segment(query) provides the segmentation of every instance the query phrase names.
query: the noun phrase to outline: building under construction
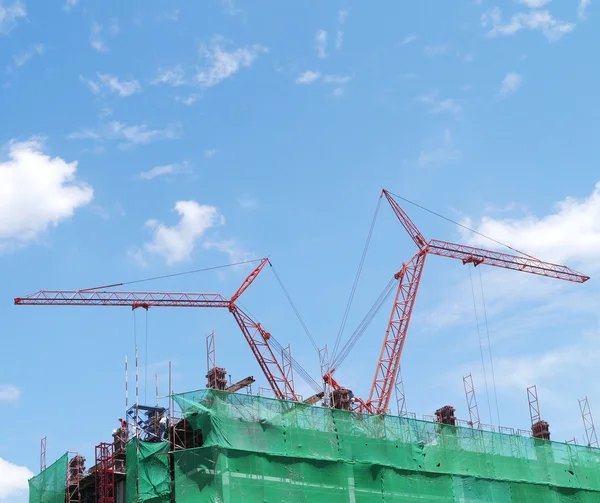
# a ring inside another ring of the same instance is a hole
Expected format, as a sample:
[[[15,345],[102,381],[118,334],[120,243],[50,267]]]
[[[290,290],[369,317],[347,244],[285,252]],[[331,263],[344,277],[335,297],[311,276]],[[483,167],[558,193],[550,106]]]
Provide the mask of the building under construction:
[[[390,192],[383,191],[380,201],[386,199],[417,247],[417,253],[396,273],[363,322],[343,347],[339,345],[340,330],[330,361],[326,350],[321,353],[322,384],[311,381],[317,393],[304,401],[295,391],[293,370],[312,381],[285,347],[235,303],[269,262],[264,258],[230,299],[220,294],[188,293],[132,292],[94,289],[67,291],[43,291],[15,299],[16,305],[71,305],[122,306],[147,309],[155,306],[225,308],[234,316],[275,398],[238,393],[254,380],[250,378],[228,387],[225,369],[217,366],[209,343],[207,389],[172,395],[169,408],[141,405],[137,397],[111,442],[98,444],[92,466],[87,470],[84,457],[68,453],[30,480],[30,503],[83,503],[318,502],[515,502],[600,502],[600,453],[587,399],[581,410],[586,426],[587,446],[550,441],[550,425],[540,416],[535,387],[528,388],[532,428],[526,432],[480,424],[472,380],[464,378],[470,421],[459,422],[451,405],[439,408],[429,420],[418,420],[399,405],[399,415],[390,415],[391,396],[401,380],[400,361],[425,261],[430,254],[459,260],[469,267],[487,265],[582,284],[590,278],[562,265],[546,263],[523,253],[514,255],[438,240],[427,241]],[[334,373],[395,287],[396,294],[369,395],[364,400],[335,380]],[[371,232],[358,271],[362,268]]]

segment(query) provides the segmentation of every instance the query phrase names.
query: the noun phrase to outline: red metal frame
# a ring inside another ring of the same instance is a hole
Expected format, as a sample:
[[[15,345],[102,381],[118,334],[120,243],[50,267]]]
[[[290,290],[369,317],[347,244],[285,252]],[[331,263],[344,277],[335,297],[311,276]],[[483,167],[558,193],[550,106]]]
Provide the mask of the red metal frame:
[[[253,282],[269,260],[265,257],[254,270],[249,274],[235,294],[229,299],[218,293],[162,292],[127,292],[92,289],[76,290],[42,290],[27,296],[14,298],[14,305],[58,305],[81,306],[126,306],[135,309],[140,308],[147,309],[160,306],[167,307],[226,308],[232,313],[277,398],[292,400],[298,399],[293,387],[283,368],[268,342],[270,335],[259,323],[238,307],[235,303]]]
[[[115,468],[113,447],[112,443],[103,442],[95,447],[96,479],[96,499],[97,503],[115,503]]]
[[[387,412],[400,362],[401,356],[409,325],[426,257],[430,254],[462,260],[462,264],[489,265],[547,277],[580,283],[586,282],[590,278],[565,266],[544,262],[532,257],[507,254],[489,250],[437,240],[427,241],[413,222],[388,191],[383,190],[381,195],[386,197],[398,219],[419,249],[417,253],[402,269],[396,276],[400,282],[387,329],[368,400],[361,406],[361,410],[383,415]],[[328,373],[330,379],[333,371]]]

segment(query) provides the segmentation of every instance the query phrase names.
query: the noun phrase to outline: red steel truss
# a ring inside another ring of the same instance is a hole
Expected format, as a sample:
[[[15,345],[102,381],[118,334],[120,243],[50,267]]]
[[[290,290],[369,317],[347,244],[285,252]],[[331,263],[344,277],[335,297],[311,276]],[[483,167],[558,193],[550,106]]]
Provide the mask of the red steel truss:
[[[162,292],[129,292],[92,289],[76,290],[42,290],[27,296],[14,299],[14,305],[58,305],[81,306],[126,306],[135,309],[140,308],[147,309],[160,306],[167,307],[226,308],[232,313],[275,395],[278,399],[299,400],[291,382],[268,342],[271,336],[265,329],[248,314],[241,310],[235,303],[253,282],[269,260],[265,257],[248,276],[230,300],[218,293]]]
[[[383,190],[381,197],[385,196],[397,217],[418,248],[416,255],[396,274],[399,284],[368,400],[363,403],[357,399],[361,411],[377,414],[387,413],[392,394],[404,344],[426,257],[429,254],[461,260],[463,264],[488,265],[582,284],[590,278],[566,266],[548,263],[526,255],[515,255],[437,240],[427,240],[394,198],[390,192]],[[330,375],[325,377],[329,380],[333,379]]]
[[[103,442],[96,446],[95,450],[96,474],[96,481],[97,503],[115,503],[115,466],[114,459],[113,444]]]

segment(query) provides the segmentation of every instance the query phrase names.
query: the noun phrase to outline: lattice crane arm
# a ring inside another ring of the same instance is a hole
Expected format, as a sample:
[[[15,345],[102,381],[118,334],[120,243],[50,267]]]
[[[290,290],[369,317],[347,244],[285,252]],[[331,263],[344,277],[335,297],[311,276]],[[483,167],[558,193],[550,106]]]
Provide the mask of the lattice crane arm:
[[[14,298],[14,305],[121,306],[148,309],[152,307],[185,307],[208,308],[224,308],[230,311],[238,324],[267,380],[278,398],[282,399],[297,400],[297,396],[278,359],[269,344],[270,334],[234,303],[251,284],[269,261],[265,258],[247,277],[230,300],[219,293],[169,292],[133,292],[87,289],[83,290],[42,290],[30,295]]]
[[[437,240],[426,241],[420,231],[388,191],[382,191],[400,222],[420,249],[408,264],[404,264],[402,270],[395,276],[399,281],[398,290],[386,332],[369,397],[365,404],[376,414],[385,414],[388,409],[400,360],[412,313],[425,260],[428,254],[437,255],[461,260],[463,264],[488,265],[578,283],[585,283],[590,278],[566,266],[544,262],[535,258],[523,255],[514,255],[453,243]]]

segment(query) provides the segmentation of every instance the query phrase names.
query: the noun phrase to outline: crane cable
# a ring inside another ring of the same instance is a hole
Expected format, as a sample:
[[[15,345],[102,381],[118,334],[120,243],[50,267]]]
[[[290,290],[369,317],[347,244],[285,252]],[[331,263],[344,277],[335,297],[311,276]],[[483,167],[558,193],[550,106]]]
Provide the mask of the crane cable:
[[[489,357],[491,369],[495,401],[496,410],[497,414],[498,424],[499,426],[501,424],[500,420],[498,399],[494,368],[491,345],[490,333],[488,324],[486,304],[485,299],[483,285],[481,269],[479,269],[480,284],[481,290],[482,301],[485,323],[485,327],[487,335]]]
[[[360,338],[364,333],[390,295],[397,280],[393,277],[385,287],[371,308],[367,313],[355,331],[340,351],[332,361],[330,367],[333,368],[338,369],[347,357]]]
[[[291,356],[291,361],[293,369],[298,373],[309,386],[318,392],[322,391],[322,386],[318,384],[302,366]],[[266,344],[270,347],[271,343],[279,353],[283,355],[287,355],[284,351],[283,346],[275,338],[272,333]],[[238,300],[237,302],[244,310],[247,313],[255,319],[257,318],[251,313],[249,309],[245,306]],[[288,356],[284,357],[289,358]]]
[[[282,290],[294,312],[316,352],[318,353],[319,349],[313,337],[307,327],[299,312],[294,303],[288,291],[284,285],[274,266],[269,262],[272,270]]]
[[[332,354],[332,361],[335,361],[337,353],[350,310],[361,274],[371,240],[376,221],[381,204],[382,197],[379,197],[376,208],[369,230],[367,238],[361,257],[348,301],[344,313],[342,320],[335,342]]]
[[[401,196],[394,193],[388,191],[391,195],[427,212],[434,215],[462,228],[480,236],[515,252],[519,254],[527,257],[534,260],[539,261],[537,258],[525,253],[506,244],[482,233],[471,228],[463,224],[457,222],[447,217],[414,202]]]
[[[478,337],[481,360],[484,379],[486,392],[486,396],[489,414],[490,422],[493,422],[493,417],[492,413],[490,400],[488,383],[484,357],[483,346],[480,329],[479,319],[477,311],[474,289],[471,271],[471,267],[467,265],[470,280],[472,297],[475,316]]]

